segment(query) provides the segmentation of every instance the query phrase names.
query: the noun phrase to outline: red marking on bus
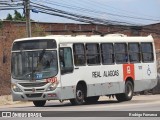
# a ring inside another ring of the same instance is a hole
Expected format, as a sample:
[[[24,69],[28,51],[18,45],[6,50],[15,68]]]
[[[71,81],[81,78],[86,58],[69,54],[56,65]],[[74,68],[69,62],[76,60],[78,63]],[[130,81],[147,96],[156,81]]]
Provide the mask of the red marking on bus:
[[[134,64],[123,64],[123,79],[125,80],[129,77],[131,77],[134,81],[135,79],[135,73],[134,68]]]
[[[57,77],[52,77],[54,78],[48,78],[47,77],[46,82],[53,83],[57,82]]]

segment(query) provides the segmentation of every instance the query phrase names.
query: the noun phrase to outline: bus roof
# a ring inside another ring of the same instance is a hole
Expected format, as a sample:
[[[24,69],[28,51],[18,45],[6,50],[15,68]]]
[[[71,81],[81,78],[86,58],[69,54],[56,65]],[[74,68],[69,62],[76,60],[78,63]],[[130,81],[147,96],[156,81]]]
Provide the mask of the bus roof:
[[[111,42],[109,43],[114,42],[153,42],[153,37],[151,35],[147,36],[128,36],[121,34],[110,34],[105,36],[93,35],[89,36],[83,35],[74,36],[68,35],[54,35],[43,37],[38,37],[24,38],[15,40],[14,42],[23,41],[33,40],[40,39],[38,40],[43,39],[43,40],[46,39],[52,39],[56,40],[57,43],[94,43],[103,42],[101,43],[106,42]]]

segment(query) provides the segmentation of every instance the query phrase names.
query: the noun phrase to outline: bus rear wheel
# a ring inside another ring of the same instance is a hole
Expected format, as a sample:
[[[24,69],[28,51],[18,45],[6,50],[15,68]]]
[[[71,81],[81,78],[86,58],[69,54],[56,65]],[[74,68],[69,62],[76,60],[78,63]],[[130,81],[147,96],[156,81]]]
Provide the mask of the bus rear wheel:
[[[38,101],[33,101],[33,104],[37,107],[43,107],[45,105],[46,101],[45,100],[42,100]]]
[[[133,85],[131,81],[127,81],[125,84],[125,93],[117,94],[115,95],[117,100],[120,102],[124,101],[128,101],[132,99],[133,95],[134,89]]]
[[[82,85],[80,83],[78,86],[77,84],[76,93],[76,98],[72,99],[70,99],[71,104],[74,105],[82,105],[84,103],[84,99],[85,93]]]
[[[89,104],[90,103],[96,103],[98,101],[99,97],[100,96],[95,96],[91,97],[86,97],[84,100],[85,102]]]

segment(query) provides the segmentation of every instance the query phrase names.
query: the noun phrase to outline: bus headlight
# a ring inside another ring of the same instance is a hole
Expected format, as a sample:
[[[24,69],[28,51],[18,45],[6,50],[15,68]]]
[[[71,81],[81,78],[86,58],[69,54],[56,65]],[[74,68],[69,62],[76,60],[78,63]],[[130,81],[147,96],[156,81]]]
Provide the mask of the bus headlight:
[[[47,91],[51,91],[55,90],[58,84],[59,83],[52,83],[47,89]]]
[[[18,92],[22,92],[22,91],[16,84],[12,84],[11,87],[13,91]]]

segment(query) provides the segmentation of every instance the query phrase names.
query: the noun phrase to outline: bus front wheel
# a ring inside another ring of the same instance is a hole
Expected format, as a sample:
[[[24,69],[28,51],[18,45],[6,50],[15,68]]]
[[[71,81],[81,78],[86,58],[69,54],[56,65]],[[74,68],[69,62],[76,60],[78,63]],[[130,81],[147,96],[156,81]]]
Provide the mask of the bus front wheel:
[[[84,103],[84,99],[85,93],[82,85],[80,84],[78,84],[76,90],[76,98],[72,99],[70,99],[71,104],[74,105],[82,105]]]
[[[117,94],[115,95],[117,100],[120,102],[124,101],[128,101],[132,99],[133,95],[134,89],[133,85],[131,81],[127,81],[125,84],[125,93]]]
[[[43,107],[45,105],[46,101],[45,100],[42,100],[38,101],[33,101],[33,104],[37,107]]]

